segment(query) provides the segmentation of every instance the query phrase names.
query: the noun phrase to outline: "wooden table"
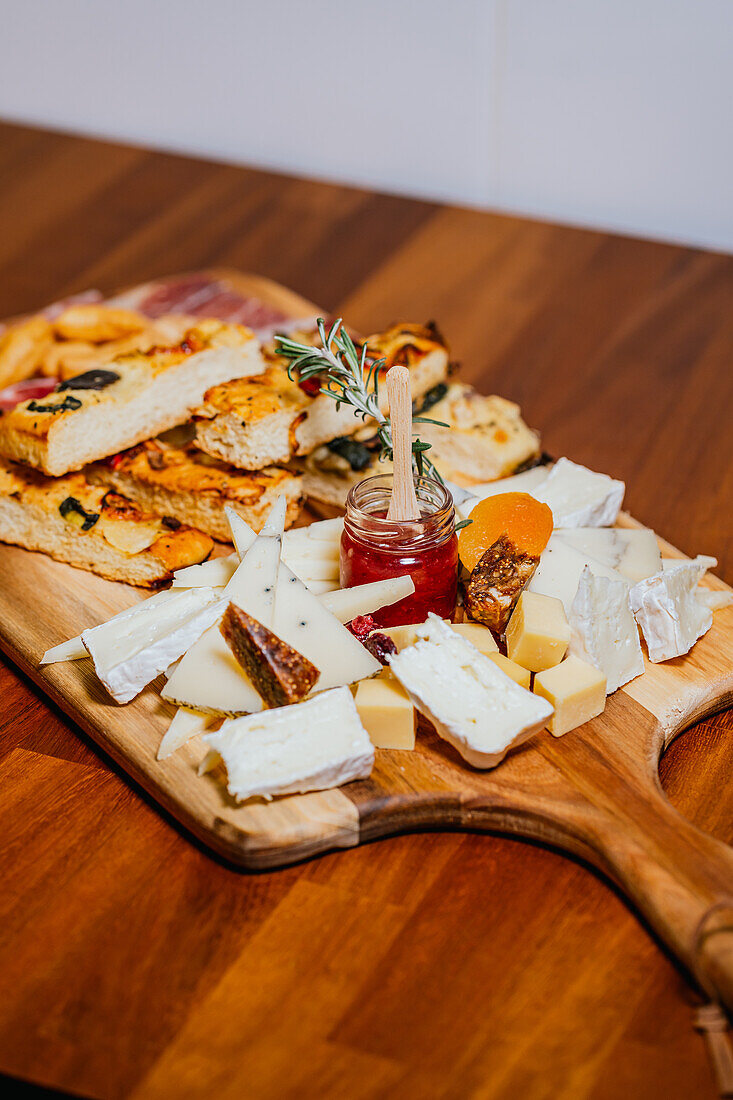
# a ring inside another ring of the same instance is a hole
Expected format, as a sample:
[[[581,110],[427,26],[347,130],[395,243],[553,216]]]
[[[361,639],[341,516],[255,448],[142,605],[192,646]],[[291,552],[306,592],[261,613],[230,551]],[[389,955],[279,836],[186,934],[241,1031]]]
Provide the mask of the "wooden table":
[[[217,862],[182,833],[7,664],[0,669],[0,1071],[95,1097],[379,1098],[715,1097],[703,1041],[690,1024],[697,996],[607,882],[550,850],[504,839],[458,834],[406,836],[271,874],[245,875]],[[223,263],[274,277],[369,332],[394,319],[439,319],[469,380],[521,403],[528,422],[542,428],[545,447],[626,480],[629,510],[683,550],[718,555],[721,576],[733,582],[731,415],[733,364],[733,258],[704,252],[458,209],[3,125],[0,129],[0,315],[16,314],[90,285],[106,290],[169,272]],[[673,745],[662,767],[665,787],[675,805],[719,838],[733,840],[731,714],[699,726]]]

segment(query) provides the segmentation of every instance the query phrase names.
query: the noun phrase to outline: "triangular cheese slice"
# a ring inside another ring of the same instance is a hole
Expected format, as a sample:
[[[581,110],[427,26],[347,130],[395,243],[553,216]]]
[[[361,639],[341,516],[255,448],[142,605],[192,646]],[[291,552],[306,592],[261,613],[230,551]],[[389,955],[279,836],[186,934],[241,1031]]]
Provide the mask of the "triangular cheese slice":
[[[273,632],[313,663],[321,674],[314,690],[318,692],[350,684],[379,672],[382,666],[322,603],[282,561],[278,576]]]
[[[218,620],[183,657],[162,691],[162,696],[172,702],[208,713],[231,715],[260,712],[263,708],[263,701],[235,658],[221,634]],[[276,502],[265,526],[271,533],[258,535],[223,592],[224,599],[233,602],[264,625],[272,629],[284,520],[284,509]]]

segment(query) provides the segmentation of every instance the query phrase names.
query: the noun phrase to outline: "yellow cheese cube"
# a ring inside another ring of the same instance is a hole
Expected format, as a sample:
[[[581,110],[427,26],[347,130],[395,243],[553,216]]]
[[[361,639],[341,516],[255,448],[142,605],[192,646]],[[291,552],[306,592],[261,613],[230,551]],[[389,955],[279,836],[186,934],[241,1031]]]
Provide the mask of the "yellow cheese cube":
[[[424,625],[420,624],[410,624],[381,628],[377,628],[377,632],[384,634],[391,638],[394,642],[397,648],[398,652],[407,647],[416,643],[418,639],[416,633],[417,627]]]
[[[531,673],[526,669],[522,667],[514,661],[506,657],[497,651],[497,652],[486,654],[504,673],[526,690],[530,690],[530,685]]]
[[[509,622],[506,632],[507,656],[531,672],[540,672],[559,664],[567,650],[570,639],[570,629],[562,602],[556,598],[524,591],[520,596]]]
[[[374,679],[364,680],[359,683],[356,695],[356,705],[363,725],[375,746],[381,748],[410,750],[415,748],[415,712],[412,704],[403,688],[395,679],[381,675]]]
[[[572,655],[555,667],[538,673],[535,677],[534,692],[548,700],[555,708],[554,714],[547,723],[547,727],[554,736],[561,736],[603,712],[606,701],[606,679],[601,671]]]
[[[487,656],[492,656],[498,653],[498,647],[490,630],[485,626],[481,624],[470,622],[465,622],[458,624],[452,624],[452,629],[474,645],[480,652]]]

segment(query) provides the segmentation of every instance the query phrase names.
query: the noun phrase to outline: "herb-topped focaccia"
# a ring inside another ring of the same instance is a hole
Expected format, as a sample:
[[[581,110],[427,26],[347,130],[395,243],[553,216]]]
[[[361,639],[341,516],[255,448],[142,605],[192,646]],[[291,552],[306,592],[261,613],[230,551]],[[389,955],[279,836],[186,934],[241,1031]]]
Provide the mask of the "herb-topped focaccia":
[[[185,421],[211,385],[262,371],[263,363],[256,338],[243,326],[208,320],[190,327],[179,344],[123,355],[110,361],[105,367],[92,369],[61,382],[48,397],[24,402],[0,418],[0,454],[35,467],[50,475],[60,475],[82,467],[86,463],[118,452]]]
[[[466,486],[507,476],[540,456],[539,436],[526,425],[516,404],[497,396],[482,396],[470,384],[438,384],[420,400],[414,402],[414,413],[445,423],[448,427],[425,423],[415,424],[415,434],[432,446],[427,455],[443,477]],[[337,438],[318,448],[306,459],[304,485],[306,496],[322,503],[344,507],[348,491],[363,478],[393,471],[390,461],[379,461],[380,444],[372,429],[362,426],[355,436]]]
[[[45,553],[56,559],[112,579],[146,587],[153,587],[170,579],[174,570],[206,560],[213,547],[212,539],[200,531],[183,525],[173,517],[152,514],[118,492],[90,483],[81,472],[58,478],[49,478],[34,470],[0,459],[0,537],[2,541]]]
[[[190,446],[169,446],[158,440],[152,440],[98,464],[89,470],[91,480],[113,487],[131,497],[146,509],[175,517],[223,541],[231,541],[231,531],[224,509],[229,505],[256,531],[260,530],[270,508],[279,496],[285,495],[288,501],[286,526],[290,526],[297,518],[302,497],[302,475],[277,466],[253,472],[239,470]]]
[[[215,386],[206,395],[205,402],[196,412],[197,444],[202,450],[244,469],[259,469],[268,465],[287,462],[294,456],[306,455],[335,436],[350,436],[363,427],[363,422],[349,405],[337,406],[335,401],[319,393],[318,378],[301,383],[288,377],[287,360],[270,347],[264,350],[268,368],[263,374]],[[366,339],[371,360],[384,359],[383,372],[397,364],[410,368],[412,396],[420,397],[445,378],[449,367],[449,354],[447,346],[435,327],[400,323]],[[319,344],[318,331],[294,334],[305,343]],[[386,391],[380,390],[380,408],[387,409]]]

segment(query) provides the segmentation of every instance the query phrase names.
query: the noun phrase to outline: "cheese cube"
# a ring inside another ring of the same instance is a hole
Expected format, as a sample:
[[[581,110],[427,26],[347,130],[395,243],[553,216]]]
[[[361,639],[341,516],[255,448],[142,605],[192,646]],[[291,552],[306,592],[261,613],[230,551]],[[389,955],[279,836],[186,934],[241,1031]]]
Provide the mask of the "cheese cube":
[[[407,647],[415,644],[418,640],[417,628],[425,624],[408,624],[382,628],[377,627],[376,632],[386,635],[394,642],[398,652]]]
[[[497,651],[485,654],[496,664],[498,668],[522,687],[529,691],[530,687],[531,672]]]
[[[534,683],[534,692],[549,701],[554,706],[554,713],[547,723],[547,727],[554,736],[559,737],[602,713],[605,707],[606,695],[606,678],[598,669],[574,656],[570,656],[556,667],[537,673]]]
[[[415,748],[415,711],[407,694],[400,684],[392,677],[385,677],[381,675],[376,678],[363,681],[359,683],[356,694],[356,706],[362,723],[375,747],[392,749],[411,750]]]
[[[465,622],[457,624],[452,624],[452,629],[474,645],[480,652],[487,656],[492,657],[499,652],[497,644],[489,628],[479,623]]]
[[[507,654],[509,658],[532,672],[540,672],[559,664],[567,650],[571,633],[562,602],[553,597],[525,591],[521,594],[513,612],[506,631]]]

